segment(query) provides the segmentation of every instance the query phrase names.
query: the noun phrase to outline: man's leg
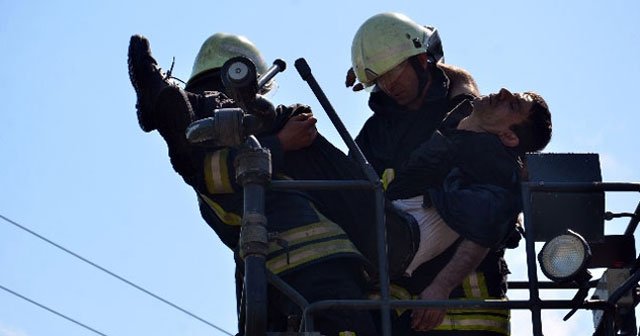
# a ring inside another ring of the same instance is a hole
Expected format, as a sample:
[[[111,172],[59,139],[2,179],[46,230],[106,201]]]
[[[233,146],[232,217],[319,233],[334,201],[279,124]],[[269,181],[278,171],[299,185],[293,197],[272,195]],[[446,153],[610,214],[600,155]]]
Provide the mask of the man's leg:
[[[365,299],[363,288],[364,284],[361,263],[352,259],[340,258],[320,262],[283,276],[282,279],[295,289],[311,303],[323,300],[352,299]],[[365,310],[355,310],[351,309],[337,310],[322,310],[313,316],[315,330],[320,332],[324,335],[337,335],[342,331],[353,331],[359,336],[376,335],[374,322],[369,311]],[[297,311],[298,315],[302,313],[281,293],[277,292],[270,296],[271,303],[284,308],[285,312]]]
[[[375,202],[373,190],[351,189],[341,189],[339,190],[311,190],[307,191],[315,200],[315,204],[320,208],[320,212],[341,226],[361,252],[368,258],[376,269],[378,265],[377,242],[375,227]],[[300,150],[285,153],[284,167],[287,175],[297,180],[367,180],[360,166],[319,134],[313,144],[306,148]],[[411,216],[397,209],[389,202],[385,202],[385,213],[390,271],[392,277],[402,275],[412,258],[419,244],[420,234],[417,224]]]

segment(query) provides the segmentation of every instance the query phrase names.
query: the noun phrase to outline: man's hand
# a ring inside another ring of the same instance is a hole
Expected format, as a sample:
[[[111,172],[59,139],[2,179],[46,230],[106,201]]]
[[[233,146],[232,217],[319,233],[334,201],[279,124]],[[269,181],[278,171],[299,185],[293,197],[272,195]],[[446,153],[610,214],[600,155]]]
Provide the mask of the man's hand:
[[[490,250],[465,238],[459,245],[454,255],[444,268],[443,267],[431,283],[420,295],[421,298],[427,300],[446,300],[455,287],[461,284],[465,277],[475,270]],[[433,329],[442,323],[446,310],[442,309],[414,309],[412,316],[412,328],[421,331]]]
[[[412,315],[412,320],[411,327],[418,331],[428,331],[436,327],[442,323],[446,313],[446,309],[436,308],[423,308],[419,309],[414,309]],[[430,284],[420,295],[420,298],[424,300],[445,300],[449,298],[450,292],[442,288]]]
[[[303,113],[290,118],[282,129],[278,132],[277,137],[281,144],[283,151],[288,151],[297,150],[309,146],[315,139],[317,135],[317,131],[316,127],[317,119],[310,113]]]

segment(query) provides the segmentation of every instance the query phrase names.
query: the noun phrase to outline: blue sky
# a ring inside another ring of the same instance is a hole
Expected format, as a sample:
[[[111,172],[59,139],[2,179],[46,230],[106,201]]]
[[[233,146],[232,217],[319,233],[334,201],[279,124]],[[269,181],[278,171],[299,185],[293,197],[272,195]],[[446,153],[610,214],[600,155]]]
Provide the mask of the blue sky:
[[[636,1],[445,1],[435,2],[413,1],[180,1],[0,1],[0,62],[4,76],[0,94],[0,213],[84,257],[185,308],[232,333],[236,331],[232,256],[200,218],[193,193],[171,169],[163,142],[157,133],[144,134],[138,127],[135,115],[135,95],[127,76],[126,55],[130,35],[139,33],[149,37],[155,57],[166,70],[175,56],[174,76],[187,80],[199,45],[214,32],[244,34],[257,44],[268,61],[281,57],[290,67],[277,77],[279,88],[273,99],[277,103],[305,102],[315,109],[320,131],[344,149],[312,93],[293,68],[295,59],[305,57],[318,81],[353,136],[369,115],[365,94],[354,94],[343,85],[345,71],[350,65],[350,45],[354,33],[366,18],[384,11],[404,12],[418,22],[439,27],[447,62],[471,71],[484,95],[505,87],[516,91],[533,90],[544,95],[554,115],[554,136],[547,152],[599,152],[605,181],[640,181],[637,130],[640,119],[636,101],[640,71],[640,4]],[[130,287],[0,219],[0,284],[108,335],[225,335],[218,331]],[[93,333],[0,289],[0,336],[89,335]],[[582,311],[565,323],[560,320],[566,311],[544,313],[544,335],[586,335],[591,333],[591,313]],[[607,198],[607,210],[632,212],[638,201],[636,195],[616,194]],[[523,250],[508,251],[513,279],[525,280]],[[513,312],[513,335],[530,336],[528,312]],[[607,233],[621,233],[627,221],[607,223]],[[571,297],[571,293],[554,293],[550,296]],[[511,298],[524,296],[511,290]]]

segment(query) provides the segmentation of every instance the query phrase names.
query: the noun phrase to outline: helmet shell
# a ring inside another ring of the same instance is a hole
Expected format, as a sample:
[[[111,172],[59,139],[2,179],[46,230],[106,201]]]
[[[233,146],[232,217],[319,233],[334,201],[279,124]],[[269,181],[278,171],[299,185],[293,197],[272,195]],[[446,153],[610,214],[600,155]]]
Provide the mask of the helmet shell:
[[[377,78],[412,56],[424,53],[428,53],[430,61],[437,62],[443,59],[442,46],[436,28],[417,24],[404,14],[394,13],[381,13],[370,18],[362,24],[356,33],[353,40],[351,50],[352,66],[358,80],[366,86],[372,85]]]
[[[226,61],[234,57],[241,56],[248,58],[255,64],[258,75],[263,74],[269,69],[260,52],[252,42],[244,36],[224,33],[216,33],[208,38],[202,45],[194,61],[192,73],[187,83],[187,85],[211,71],[221,68]]]

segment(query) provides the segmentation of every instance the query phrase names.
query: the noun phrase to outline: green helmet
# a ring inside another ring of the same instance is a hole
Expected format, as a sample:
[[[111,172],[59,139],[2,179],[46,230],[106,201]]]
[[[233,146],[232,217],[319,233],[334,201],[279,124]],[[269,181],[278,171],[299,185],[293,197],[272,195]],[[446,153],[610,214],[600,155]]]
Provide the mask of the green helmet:
[[[264,61],[260,52],[252,42],[244,36],[222,33],[216,33],[208,38],[202,45],[195,59],[191,76],[187,82],[187,86],[195,80],[204,76],[211,71],[221,68],[226,61],[234,57],[243,56],[249,59],[255,64],[258,75],[263,74],[268,70],[268,66]],[[268,91],[273,81],[264,87]]]
[[[382,13],[371,17],[361,25],[354,37],[351,50],[352,66],[358,80],[366,86],[373,85],[377,78],[412,56],[427,52],[430,62],[437,62],[443,59],[442,45],[437,30],[433,27],[419,25],[405,15],[397,13]]]

